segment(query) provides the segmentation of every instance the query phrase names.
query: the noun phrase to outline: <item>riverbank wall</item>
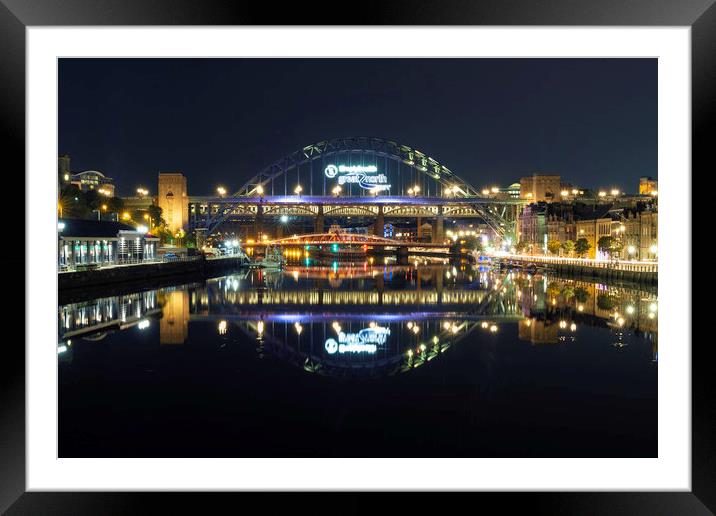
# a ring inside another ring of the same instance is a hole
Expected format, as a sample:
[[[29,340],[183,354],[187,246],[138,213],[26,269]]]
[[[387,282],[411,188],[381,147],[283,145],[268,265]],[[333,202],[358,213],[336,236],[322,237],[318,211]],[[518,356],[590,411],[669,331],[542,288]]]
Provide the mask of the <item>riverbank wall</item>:
[[[551,262],[547,263],[525,259],[517,259],[511,258],[498,261],[501,267],[508,267],[523,268],[534,267],[538,269],[545,269],[561,276],[582,280],[593,280],[609,282],[621,282],[650,287],[656,287],[658,283],[658,271],[644,270],[636,266],[632,268],[626,267],[614,267],[607,263],[602,266],[585,265],[574,263]]]
[[[162,262],[112,267],[102,269],[85,271],[63,272],[58,273],[58,291],[71,297],[72,293],[93,290],[100,288],[133,285],[145,286],[164,282],[168,280],[190,282],[222,273],[244,269],[247,265],[239,257],[231,257],[211,259],[201,257],[194,260],[189,260],[173,262]]]

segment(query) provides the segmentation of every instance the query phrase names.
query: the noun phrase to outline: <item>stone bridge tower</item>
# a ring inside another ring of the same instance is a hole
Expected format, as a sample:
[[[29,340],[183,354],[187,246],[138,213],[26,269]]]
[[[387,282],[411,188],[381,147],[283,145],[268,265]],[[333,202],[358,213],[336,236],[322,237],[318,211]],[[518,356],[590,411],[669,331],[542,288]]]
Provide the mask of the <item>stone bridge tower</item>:
[[[181,228],[186,229],[189,221],[188,214],[188,203],[187,182],[186,178],[183,174],[176,172],[160,172],[158,180],[158,195],[157,201],[158,205],[162,210],[162,217],[166,222],[169,229],[174,232]]]

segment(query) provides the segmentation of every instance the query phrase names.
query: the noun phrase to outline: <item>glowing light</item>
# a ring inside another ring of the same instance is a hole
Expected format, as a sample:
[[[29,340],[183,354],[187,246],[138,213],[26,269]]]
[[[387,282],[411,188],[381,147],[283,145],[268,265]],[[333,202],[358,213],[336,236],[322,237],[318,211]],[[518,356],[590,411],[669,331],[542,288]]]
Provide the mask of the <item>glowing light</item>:
[[[264,329],[264,322],[262,321],[258,321],[257,326],[257,331],[260,336],[263,333]]]
[[[64,230],[65,227],[65,223],[63,222],[58,222],[58,230],[60,231]]]
[[[288,216],[286,215],[281,215],[280,220],[283,224],[284,223],[288,222]]]
[[[218,187],[217,188],[217,192],[220,196],[224,196],[226,194],[226,190],[224,187],[220,186]]]
[[[264,193],[264,189],[263,189],[262,185],[258,185],[256,188],[256,192],[260,195],[262,195]]]
[[[302,325],[298,322],[296,322],[294,326],[298,335],[300,336],[303,330],[303,329]]]
[[[651,303],[649,306],[649,311],[652,312],[656,312],[657,310],[657,304],[655,303]]]
[[[227,323],[225,320],[221,320],[218,325],[218,332],[220,335],[224,335],[227,331]]]
[[[632,314],[636,311],[635,310],[634,306],[630,305],[626,307],[626,310],[627,314],[631,315]]]
[[[493,334],[494,333],[498,331],[498,327],[494,324],[490,326],[490,330]]]
[[[488,323],[483,321],[481,324],[481,326],[483,329],[487,329],[489,325]]]
[[[612,196],[618,196],[620,193],[621,192],[617,189],[612,189],[610,193],[611,193]]]
[[[570,329],[572,332],[576,331],[577,327],[575,323],[573,323],[570,325]]]
[[[415,334],[419,333],[419,327],[416,325],[415,324],[412,328],[413,333],[415,333]]]
[[[604,191],[599,191],[598,196],[600,197],[604,197],[608,194]]]

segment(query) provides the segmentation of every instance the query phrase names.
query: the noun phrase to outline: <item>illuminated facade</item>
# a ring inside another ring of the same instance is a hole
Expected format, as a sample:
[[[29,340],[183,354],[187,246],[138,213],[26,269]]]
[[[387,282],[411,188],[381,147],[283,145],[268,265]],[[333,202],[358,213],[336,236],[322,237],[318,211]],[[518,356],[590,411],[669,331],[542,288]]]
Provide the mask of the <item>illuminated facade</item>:
[[[117,222],[74,219],[61,219],[58,223],[58,266],[62,269],[71,269],[81,265],[96,265],[103,266],[126,263],[135,263],[156,259],[156,250],[159,239],[150,234],[141,233],[131,226]]]
[[[562,189],[561,179],[560,175],[552,175],[535,173],[530,177],[524,177],[520,179],[520,198],[534,202],[554,202],[560,200],[560,193]]]
[[[173,232],[179,229],[187,229],[189,221],[189,210],[188,203],[187,182],[186,177],[180,173],[160,172],[158,179],[158,187],[157,204],[162,210],[162,217],[165,221],[169,230]]]
[[[652,195],[658,192],[658,181],[648,176],[641,176],[639,183],[639,195]]]

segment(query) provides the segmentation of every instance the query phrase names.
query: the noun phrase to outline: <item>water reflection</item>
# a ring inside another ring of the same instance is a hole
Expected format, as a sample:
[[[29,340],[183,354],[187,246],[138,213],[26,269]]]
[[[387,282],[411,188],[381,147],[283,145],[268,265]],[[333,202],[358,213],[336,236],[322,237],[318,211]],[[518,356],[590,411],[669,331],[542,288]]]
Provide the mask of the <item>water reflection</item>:
[[[658,305],[656,293],[627,288],[516,272],[501,272],[468,267],[423,266],[413,267],[295,267],[280,271],[248,271],[202,283],[109,297],[59,307],[59,354],[62,360],[71,360],[75,341],[103,339],[109,332],[148,331],[158,322],[158,345],[182,345],[192,338],[192,329],[212,327],[223,345],[253,346],[258,359],[270,355],[311,373],[333,376],[382,376],[410,371],[426,364],[460,343],[494,338],[506,327],[517,326],[516,338],[532,345],[579,345],[580,332],[586,327],[599,329],[606,336],[605,344],[620,350],[636,339],[651,341],[653,362],[657,360]],[[198,340],[211,341],[204,332]]]

